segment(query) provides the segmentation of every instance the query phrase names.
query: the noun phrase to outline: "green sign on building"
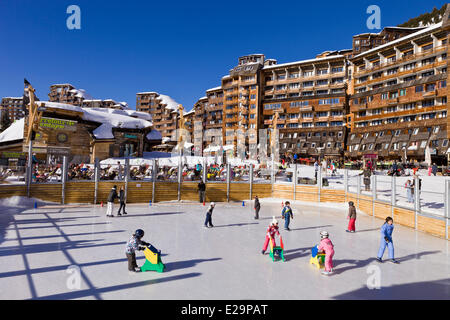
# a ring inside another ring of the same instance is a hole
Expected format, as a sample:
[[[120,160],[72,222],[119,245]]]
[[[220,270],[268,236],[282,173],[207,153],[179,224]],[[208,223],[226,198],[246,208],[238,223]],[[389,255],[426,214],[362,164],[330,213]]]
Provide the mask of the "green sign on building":
[[[42,117],[39,126],[42,128],[44,128],[56,130],[75,131],[76,127],[77,121],[67,120],[58,119],[54,118],[50,118]]]

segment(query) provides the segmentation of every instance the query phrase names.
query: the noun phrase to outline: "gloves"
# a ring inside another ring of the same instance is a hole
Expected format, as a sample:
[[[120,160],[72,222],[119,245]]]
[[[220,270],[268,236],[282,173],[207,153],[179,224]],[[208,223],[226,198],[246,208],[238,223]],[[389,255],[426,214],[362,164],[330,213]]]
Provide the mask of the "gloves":
[[[143,251],[144,250],[147,248],[143,247],[139,247],[139,250]]]
[[[388,244],[390,241],[388,237],[384,237],[385,240]]]

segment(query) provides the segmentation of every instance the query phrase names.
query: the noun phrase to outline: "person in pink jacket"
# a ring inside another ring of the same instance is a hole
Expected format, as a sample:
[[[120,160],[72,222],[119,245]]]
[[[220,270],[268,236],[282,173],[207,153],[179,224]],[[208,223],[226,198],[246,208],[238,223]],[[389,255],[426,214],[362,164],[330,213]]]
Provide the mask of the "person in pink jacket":
[[[327,231],[323,231],[320,233],[321,239],[320,244],[317,246],[318,250],[325,253],[325,271],[321,272],[323,273],[321,274],[328,275],[333,272],[333,268],[332,259],[335,252],[334,251],[334,246],[330,239],[329,240],[329,235]]]

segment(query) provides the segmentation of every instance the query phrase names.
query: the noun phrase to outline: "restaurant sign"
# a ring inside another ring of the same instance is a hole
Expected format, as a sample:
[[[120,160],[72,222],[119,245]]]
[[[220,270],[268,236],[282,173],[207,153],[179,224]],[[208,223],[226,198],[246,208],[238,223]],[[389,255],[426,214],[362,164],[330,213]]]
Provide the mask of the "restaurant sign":
[[[41,128],[57,130],[74,131],[76,131],[76,127],[77,121],[67,120],[52,118],[42,117],[39,125]]]
[[[28,155],[24,152],[1,152],[1,158],[24,158]]]

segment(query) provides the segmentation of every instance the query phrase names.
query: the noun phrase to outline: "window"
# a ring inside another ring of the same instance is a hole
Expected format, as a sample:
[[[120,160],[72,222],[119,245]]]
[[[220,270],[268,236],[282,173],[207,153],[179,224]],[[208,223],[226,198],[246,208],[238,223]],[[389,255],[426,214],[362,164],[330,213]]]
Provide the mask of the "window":
[[[388,93],[382,93],[381,96],[381,100],[387,100],[388,98]]]
[[[314,82],[312,81],[306,81],[308,82],[303,82],[303,87],[310,87],[314,85]]]
[[[420,148],[425,148],[427,143],[427,141],[425,140],[423,141],[421,141]]]
[[[250,97],[251,100],[255,100],[256,99],[256,95],[252,94]]]
[[[398,97],[398,92],[396,91],[394,92],[390,92],[390,99],[394,99]]]
[[[400,89],[399,93],[400,95],[401,96],[405,96],[406,94],[406,89]]]
[[[395,132],[395,136],[399,136],[401,134],[401,130],[396,130]]]
[[[432,84],[426,84],[425,89],[426,92],[434,91],[435,89],[435,85],[434,83]]]
[[[444,139],[442,145],[442,147],[447,147],[448,145],[448,139]]]
[[[433,134],[434,132],[435,134],[439,132],[440,128],[439,127],[435,127],[433,130]]]
[[[423,92],[423,87],[421,84],[420,86],[416,86],[415,89],[415,91],[416,93]]]
[[[446,80],[441,81],[439,83],[439,87],[441,88],[445,88],[446,86]]]
[[[417,135],[419,131],[419,128],[416,128],[414,129],[412,134],[415,135]]]

